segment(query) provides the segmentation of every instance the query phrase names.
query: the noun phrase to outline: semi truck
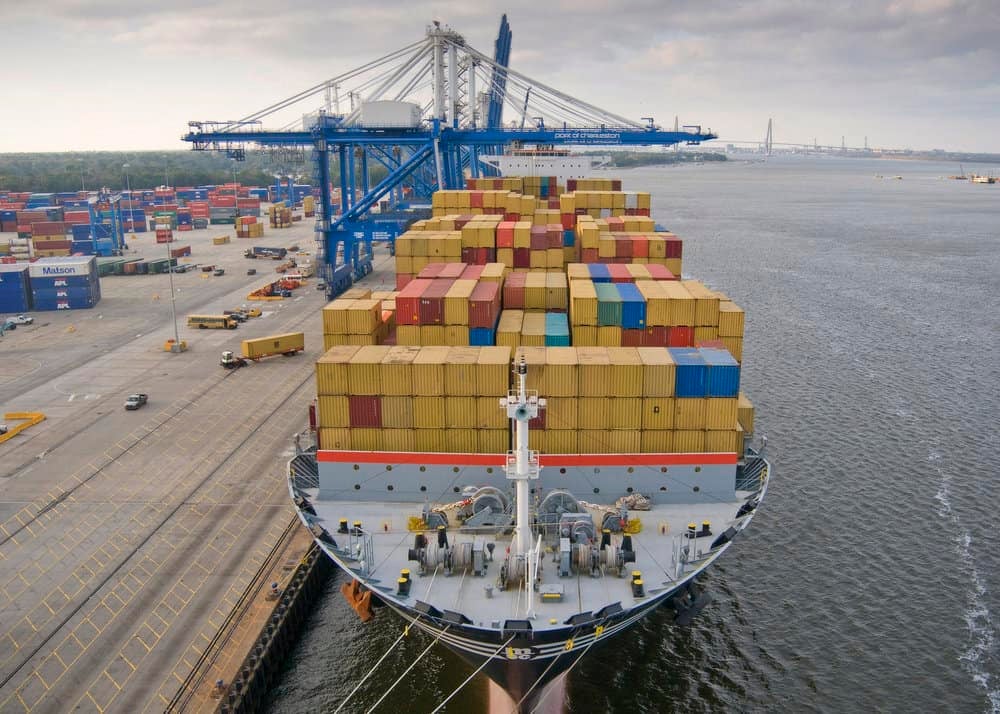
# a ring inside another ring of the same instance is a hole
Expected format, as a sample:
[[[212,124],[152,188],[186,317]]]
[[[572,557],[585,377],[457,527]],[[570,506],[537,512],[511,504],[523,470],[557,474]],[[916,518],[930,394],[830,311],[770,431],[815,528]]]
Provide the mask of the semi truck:
[[[270,258],[274,260],[279,260],[284,259],[288,252],[286,248],[275,247],[255,246],[244,251],[244,256],[251,259],[264,258]]]
[[[230,351],[223,351],[220,363],[224,368],[233,369],[245,366],[249,360],[256,361],[268,357],[276,355],[292,356],[304,350],[304,333],[297,332],[272,335],[254,339],[243,340],[241,344],[241,354],[237,355]]]

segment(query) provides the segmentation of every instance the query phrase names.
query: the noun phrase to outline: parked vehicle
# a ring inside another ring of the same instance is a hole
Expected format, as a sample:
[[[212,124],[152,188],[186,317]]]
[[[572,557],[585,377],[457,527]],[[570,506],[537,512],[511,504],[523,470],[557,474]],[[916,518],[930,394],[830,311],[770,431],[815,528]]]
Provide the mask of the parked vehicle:
[[[34,318],[30,316],[24,315],[20,315],[14,316],[7,318],[8,322],[13,324],[20,325],[28,325],[33,324]]]
[[[136,393],[128,396],[124,405],[126,410],[136,410],[147,404],[148,400],[148,395],[143,393]]]
[[[246,322],[249,316],[244,312],[240,310],[224,310],[223,313],[224,315],[228,315],[232,317],[241,323]]]
[[[284,258],[288,251],[284,248],[260,246],[255,246],[244,251],[244,257],[252,259],[261,258],[271,258],[275,260],[279,260]]]
[[[223,351],[221,356],[220,365],[227,369],[237,369],[248,365],[246,358],[235,356],[232,351]]]
[[[253,268],[247,270],[247,275],[250,276],[256,275],[257,271]]]
[[[188,327],[203,329],[236,329],[238,325],[238,321],[234,318],[228,315],[188,315]]]

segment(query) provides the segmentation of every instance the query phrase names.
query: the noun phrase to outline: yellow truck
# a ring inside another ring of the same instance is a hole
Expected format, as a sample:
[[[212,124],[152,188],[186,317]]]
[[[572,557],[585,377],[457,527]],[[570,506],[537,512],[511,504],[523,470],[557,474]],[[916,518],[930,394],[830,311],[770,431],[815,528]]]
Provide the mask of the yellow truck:
[[[301,332],[280,334],[245,340],[241,344],[241,351],[242,359],[255,361],[278,354],[288,356],[294,355],[304,350],[304,334]],[[240,361],[231,353],[223,353],[222,366],[227,367],[235,366],[233,362]]]

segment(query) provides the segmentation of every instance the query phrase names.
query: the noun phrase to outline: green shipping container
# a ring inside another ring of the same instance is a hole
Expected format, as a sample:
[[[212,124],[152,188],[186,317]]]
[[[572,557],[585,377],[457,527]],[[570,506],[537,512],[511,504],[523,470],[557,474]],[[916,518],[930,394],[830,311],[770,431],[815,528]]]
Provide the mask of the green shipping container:
[[[622,326],[622,298],[615,284],[611,283],[595,283],[595,288],[598,300],[598,326]]]

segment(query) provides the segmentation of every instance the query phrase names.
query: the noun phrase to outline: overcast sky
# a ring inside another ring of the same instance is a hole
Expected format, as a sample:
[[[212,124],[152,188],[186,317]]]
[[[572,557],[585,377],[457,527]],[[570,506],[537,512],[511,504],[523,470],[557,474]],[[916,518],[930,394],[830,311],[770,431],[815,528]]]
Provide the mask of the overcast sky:
[[[678,114],[682,123],[711,127],[723,140],[762,140],[769,116],[775,123],[775,141],[863,144],[866,135],[872,147],[1000,152],[1000,0],[637,0],[626,2],[575,0],[480,2],[281,0],[0,0],[5,72],[0,107],[0,151],[37,151],[187,148],[179,139],[191,119],[235,119],[422,38],[428,21],[438,19],[463,35],[468,43],[491,56],[501,13],[506,12],[513,32],[512,68],[584,100],[635,120],[650,115],[667,127]]]

